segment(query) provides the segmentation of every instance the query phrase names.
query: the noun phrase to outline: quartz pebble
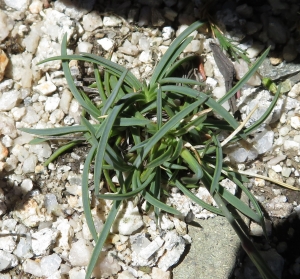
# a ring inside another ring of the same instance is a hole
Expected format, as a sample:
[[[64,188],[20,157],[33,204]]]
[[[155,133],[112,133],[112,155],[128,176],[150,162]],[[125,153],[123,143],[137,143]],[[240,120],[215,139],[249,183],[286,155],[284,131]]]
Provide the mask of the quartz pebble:
[[[6,55],[4,51],[1,48],[0,50],[0,81],[4,80],[3,79],[6,67],[9,61],[9,60]]]

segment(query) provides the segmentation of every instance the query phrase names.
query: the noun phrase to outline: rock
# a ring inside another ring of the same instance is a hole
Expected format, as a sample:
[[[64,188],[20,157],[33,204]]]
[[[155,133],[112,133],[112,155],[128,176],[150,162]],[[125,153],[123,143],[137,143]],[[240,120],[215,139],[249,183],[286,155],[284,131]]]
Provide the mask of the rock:
[[[122,24],[122,20],[119,18],[115,16],[111,15],[112,16],[104,16],[103,21],[103,25],[107,27],[116,27],[121,25]]]
[[[114,41],[111,39],[107,38],[103,38],[96,41],[98,42],[96,43],[100,44],[103,49],[107,51],[111,50],[114,45]]]
[[[175,34],[175,30],[170,26],[167,26],[162,29],[162,34],[163,40],[167,40],[171,39],[174,35]]]
[[[13,90],[12,91],[4,92],[0,98],[0,111],[9,111],[17,105],[21,98],[21,94],[19,91]]]
[[[100,14],[96,11],[92,11],[92,12],[87,14],[83,16],[82,21],[83,29],[84,27],[85,31],[92,31],[104,25],[103,24]]]
[[[277,196],[265,204],[265,206],[269,213],[271,217],[286,218],[289,216],[293,209],[293,205],[287,202],[287,200],[286,196],[280,195],[278,196]]]
[[[51,156],[52,152],[50,146],[48,142],[42,142],[42,143],[31,145],[30,144],[29,151],[32,153],[37,155],[38,156],[38,160],[41,162],[45,160],[45,158],[49,158]]]
[[[60,100],[59,96],[55,95],[57,96],[49,97],[48,97],[45,103],[45,111],[51,112],[53,111],[59,106]]]
[[[95,3],[95,0],[88,0],[84,1],[78,0],[57,0],[59,1],[55,1],[54,6],[56,10],[62,13],[64,13],[71,18],[76,20],[80,20],[83,16],[91,11]]]
[[[51,244],[55,241],[58,234],[57,231],[55,231],[49,228],[44,228],[34,233],[32,233],[32,250],[35,255],[45,255],[47,251]]]
[[[27,178],[23,180],[20,186],[23,191],[23,193],[26,193],[32,190],[33,186],[33,183],[31,179]]]
[[[121,269],[121,267],[118,262],[113,255],[114,254],[105,251],[101,253],[98,259],[96,266],[93,271],[93,276],[95,276],[97,278],[106,278],[110,276],[112,276],[118,273]]]
[[[138,47],[132,44],[126,39],[124,43],[118,50],[123,53],[131,56],[136,56],[139,52],[138,48],[136,48]]]
[[[82,52],[87,53],[91,53],[93,46],[91,43],[85,42],[79,42],[77,48],[78,52],[80,53]]]
[[[1,236],[0,241],[0,249],[6,252],[11,253],[13,252],[16,246],[16,237],[14,236]],[[2,233],[5,234],[10,232],[7,231],[3,231],[2,229]]]
[[[253,142],[254,146],[259,154],[261,154],[265,153],[269,151],[273,148],[274,134],[274,132],[270,129],[265,129],[265,130],[258,134],[256,134],[252,142]]]
[[[6,158],[8,157],[8,150],[0,141],[0,161],[1,161]]]
[[[130,200],[127,204],[126,208],[124,203],[122,209],[123,210],[120,210],[116,218],[112,227],[112,231],[123,235],[129,235],[141,228],[144,224],[141,216],[137,207],[134,207],[132,202]]]
[[[275,43],[282,44],[286,43],[287,41],[288,36],[289,32],[285,24],[283,24],[281,20],[278,18],[272,17],[272,16],[268,18],[268,24],[267,28],[268,30],[268,34],[269,38],[273,40]]]
[[[7,135],[14,139],[17,135],[17,131],[16,129],[14,120],[10,117],[8,116],[4,113],[0,112],[0,135]]]
[[[8,36],[10,31],[13,27],[14,26],[14,22],[12,18],[11,20],[1,8],[0,11],[0,42],[1,42]]]
[[[291,118],[291,123],[290,123],[292,127],[293,128],[297,130],[299,130],[300,128],[300,117],[298,116],[294,116],[292,117]]]
[[[151,11],[151,17],[152,25],[156,27],[160,27],[161,26],[165,23],[165,19],[161,13],[160,10],[156,9],[157,8],[152,8]]]
[[[61,122],[60,121],[64,118],[64,114],[62,110],[60,109],[55,109],[51,114],[49,118],[49,119],[52,124],[56,124]]]
[[[83,239],[79,239],[77,242],[73,243],[72,243],[69,255],[69,260],[73,267],[74,266],[87,266],[91,257],[93,249],[92,245],[87,241]]]
[[[60,236],[58,240],[58,247],[60,247],[63,249],[70,249],[69,240],[74,236],[74,232],[73,229],[69,223],[67,219],[60,218],[55,222],[53,224],[53,228],[56,228],[58,231]]]
[[[152,51],[150,50],[145,50],[147,51],[142,51],[142,52],[139,57],[139,60],[144,63],[150,63],[152,60]]]
[[[5,4],[9,7],[19,11],[25,11],[27,8],[29,4],[29,0],[4,0]]]
[[[165,251],[164,253],[159,259],[157,264],[158,268],[162,269],[163,271],[167,271],[170,267],[178,262],[181,256],[185,249],[185,242],[183,238],[177,235],[177,234],[174,230],[166,233],[166,235],[162,238],[166,241],[161,249]]]
[[[139,46],[141,50],[148,51],[150,48],[150,43],[148,38],[144,36],[143,36],[139,38]]]
[[[29,259],[27,259],[23,264],[23,268],[24,272],[29,273],[33,275],[38,277],[42,277],[43,275],[40,264],[40,262]]]
[[[16,266],[17,264],[18,266],[18,261],[17,257],[7,252],[0,250],[0,271],[8,269]]]
[[[69,109],[69,116],[71,117],[70,121],[72,121],[72,119],[76,122],[75,123],[79,124],[80,122],[80,118],[82,110],[82,108],[79,103],[78,103],[76,99],[72,99]]]
[[[152,268],[152,272],[151,274],[152,278],[168,279],[172,278],[171,277],[171,272],[169,271],[165,271],[156,267],[154,267]]]
[[[138,26],[143,27],[141,26],[146,26],[150,24],[151,14],[151,10],[149,6],[143,6],[140,11],[139,16],[138,22]]]
[[[160,237],[158,236],[141,251],[139,252],[139,256],[146,260],[147,260],[155,253],[161,248],[164,243],[164,240]]]
[[[62,260],[56,253],[49,255],[42,258],[40,262],[41,271],[43,275],[44,276],[48,277],[55,273],[59,268]]]
[[[27,236],[29,237],[21,237],[19,241],[15,250],[14,249],[14,254],[18,257],[22,259],[28,259],[33,257],[32,250],[31,241],[31,237]]]
[[[43,3],[42,2],[38,0],[34,0],[29,6],[29,11],[33,14],[38,14],[42,11],[43,7]]]
[[[69,275],[69,279],[85,279],[86,272],[85,271],[85,270],[78,268],[72,268],[68,273]]]
[[[165,7],[164,10],[164,17],[169,20],[173,22],[174,20],[175,22],[175,20],[178,15],[178,13],[172,9],[167,7]]]
[[[39,42],[40,38],[42,34],[41,27],[42,27],[42,23],[36,23],[36,24],[31,26],[30,29],[31,29],[29,34],[23,39],[22,44],[26,49],[29,52],[33,54],[36,52]],[[39,2],[37,1],[36,1],[32,3]]]
[[[281,278],[282,273],[284,264],[284,259],[277,253],[275,249],[270,249],[272,250],[264,251],[260,251],[260,253],[265,261],[266,261],[268,265],[278,278]],[[260,279],[261,277],[257,269],[254,265],[252,261],[247,257],[248,258],[244,261],[243,265],[245,265],[243,269],[243,278]]]
[[[67,89],[64,89],[64,91],[62,93],[60,101],[59,106],[65,114],[68,114],[69,113],[69,109],[71,101],[73,97],[72,93]]]
[[[3,79],[6,67],[9,61],[9,60],[6,55],[4,51],[1,48],[0,50],[0,81],[4,80]],[[0,103],[1,105],[1,100]]]
[[[24,160],[22,168],[24,174],[29,173],[33,173],[35,172],[35,168],[38,161],[37,157],[35,155],[31,154]]]
[[[234,66],[236,73],[236,78],[239,80],[248,72],[249,68],[247,62],[242,59],[240,59],[236,62],[234,62]],[[252,86],[258,86],[261,84],[261,80],[258,74],[256,73],[247,81],[247,85],[248,84]]]
[[[31,125],[38,122],[40,119],[40,117],[35,111],[32,107],[27,107],[26,109],[26,113],[24,117],[22,118],[22,122],[24,122]]]
[[[264,45],[258,42],[254,42],[252,46],[251,47],[247,49],[247,55],[250,59],[253,58],[257,57],[261,52],[262,51],[264,50]]]
[[[121,271],[123,272],[119,273],[117,279],[135,279],[136,277],[131,273],[127,270],[124,270],[126,271]]]
[[[251,18],[253,14],[253,9],[252,7],[247,5],[248,4],[244,4],[236,7],[236,12],[240,15],[245,18]]]
[[[284,46],[283,51],[283,58],[286,62],[290,62],[296,59],[296,58],[298,54],[295,44],[295,43],[293,39],[290,39],[288,43]]]

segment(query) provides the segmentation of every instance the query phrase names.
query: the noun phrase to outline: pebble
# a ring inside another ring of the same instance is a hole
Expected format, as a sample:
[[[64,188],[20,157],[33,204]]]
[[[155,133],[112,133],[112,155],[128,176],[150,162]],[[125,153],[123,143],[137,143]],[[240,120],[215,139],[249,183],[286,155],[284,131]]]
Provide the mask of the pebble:
[[[119,18],[115,16],[111,16],[113,15],[109,16],[104,16],[103,19],[103,26],[110,27],[116,27],[121,25],[122,24],[122,20]]]
[[[239,80],[248,72],[249,68],[247,62],[242,59],[237,60],[239,61],[233,63],[236,71],[236,78]],[[260,86],[261,82],[261,80],[258,74],[254,74],[247,82],[248,85],[255,86]]]
[[[17,132],[14,121],[11,117],[7,116],[7,114],[0,112],[0,120],[1,118],[0,125],[0,135],[7,135],[14,139],[17,135]]]
[[[36,92],[46,96],[51,94],[56,91],[57,87],[54,85],[52,81],[46,81],[34,87],[34,89]]]
[[[139,60],[144,63],[150,63],[152,60],[152,51],[150,50],[145,50],[147,51],[142,51],[139,57]]]
[[[62,261],[62,260],[56,253],[49,255],[42,258],[40,262],[41,271],[43,275],[44,276],[48,277],[54,274],[59,268]]]
[[[92,12],[87,14],[83,16],[82,21],[82,25],[85,31],[92,31],[104,25],[103,24],[100,14],[96,11],[92,11]]]
[[[45,103],[45,111],[52,112],[58,107],[60,102],[60,98],[58,96],[54,96],[52,97],[48,97]]]
[[[0,271],[1,271],[14,267],[18,264],[18,260],[16,256],[4,251],[0,250]]]
[[[122,208],[122,210],[121,210],[116,218],[116,220],[112,227],[112,231],[124,235],[129,235],[141,228],[144,224],[141,216],[140,216],[138,208],[133,206],[133,202],[129,201],[126,208]]]
[[[93,46],[91,43],[85,42],[79,42],[77,48],[78,52],[91,53]]]
[[[19,11],[25,11],[28,6],[29,2],[28,0],[15,0],[17,1],[9,0],[4,0],[5,4],[9,7]]]
[[[73,267],[74,266],[87,266],[89,262],[89,260],[92,254],[93,248],[91,244],[87,241],[83,239],[79,239],[79,240],[73,243],[72,243],[69,255],[69,260]]]
[[[10,31],[13,27],[14,23],[13,19],[8,18],[5,12],[1,9],[0,12],[0,42],[1,42],[8,36]]]
[[[8,111],[15,107],[17,105],[21,98],[21,94],[20,91],[12,90],[11,91],[5,92],[4,92],[0,98],[0,111]]]
[[[251,47],[247,49],[247,54],[248,58],[250,58],[251,59],[256,57],[264,50],[265,46],[262,44],[258,42],[254,42],[252,46]]]
[[[8,64],[9,60],[5,53],[1,48],[0,51],[0,81],[2,81],[4,76],[5,70]]]
[[[114,45],[114,41],[111,39],[107,38],[103,38],[98,40],[97,39],[97,43],[101,45],[101,46],[104,50],[109,51]]]

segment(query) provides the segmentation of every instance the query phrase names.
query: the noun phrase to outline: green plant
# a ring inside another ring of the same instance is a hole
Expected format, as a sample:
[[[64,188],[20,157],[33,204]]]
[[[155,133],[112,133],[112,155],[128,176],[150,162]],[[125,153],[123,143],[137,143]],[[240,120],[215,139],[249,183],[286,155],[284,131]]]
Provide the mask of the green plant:
[[[137,197],[147,202],[146,211],[153,207],[158,218],[161,211],[180,216],[180,212],[164,203],[169,187],[177,187],[194,202],[214,213],[225,216],[241,239],[243,247],[265,278],[277,278],[265,263],[251,241],[232,208],[261,225],[265,231],[264,217],[260,208],[254,197],[243,184],[247,178],[223,164],[222,147],[217,134],[223,130],[232,132],[239,127],[239,123],[222,107],[223,103],[236,93],[256,71],[267,55],[268,50],[262,55],[243,78],[220,100],[216,101],[208,95],[195,89],[201,83],[187,78],[174,77],[177,68],[192,57],[187,57],[177,61],[178,56],[193,39],[188,35],[201,26],[202,22],[195,22],[177,37],[156,67],[149,83],[142,83],[125,68],[101,57],[92,54],[66,55],[67,40],[65,35],[62,43],[61,56],[49,58],[40,63],[56,60],[62,60],[62,65],[70,90],[84,110],[81,119],[81,125],[48,129],[20,129],[23,131],[44,137],[51,136],[59,136],[75,133],[82,133],[91,147],[87,155],[82,176],[82,195],[84,211],[89,228],[96,244],[89,264],[87,268],[86,278],[90,278],[99,255],[121,204],[128,199]],[[76,87],[72,78],[68,63],[71,59],[93,63],[96,83],[90,85],[97,88],[102,101],[100,105],[94,104],[85,93]],[[91,212],[88,185],[88,175],[91,164],[94,164],[94,196],[101,199],[108,199],[113,201],[111,209],[100,235],[97,235]],[[249,197],[254,210],[221,186],[219,181],[228,177]],[[244,139],[265,120],[275,105],[279,95],[278,90],[267,112],[255,123],[247,129],[242,129],[229,141],[232,142]],[[193,194],[189,189],[206,186],[218,205],[217,208],[205,203]],[[46,163],[47,164],[68,149],[84,141],[77,138],[56,151]],[[106,194],[100,193],[100,181],[105,181]],[[111,176],[118,176],[118,185],[112,181]],[[104,78],[100,75],[99,66],[105,70]],[[211,111],[219,115],[223,120],[215,119]],[[32,143],[37,143],[47,139],[36,138]],[[90,124],[91,117],[97,124]]]

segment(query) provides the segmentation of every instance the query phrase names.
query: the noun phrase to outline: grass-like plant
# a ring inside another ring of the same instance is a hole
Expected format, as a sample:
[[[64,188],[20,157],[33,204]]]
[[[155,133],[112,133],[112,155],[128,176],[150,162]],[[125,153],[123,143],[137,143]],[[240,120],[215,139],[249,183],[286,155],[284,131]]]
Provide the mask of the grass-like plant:
[[[86,272],[86,278],[90,278],[98,258],[121,204],[128,199],[136,198],[147,203],[146,211],[153,207],[158,219],[162,211],[178,216],[182,215],[179,211],[165,203],[169,188],[176,187],[197,204],[212,212],[226,217],[240,238],[242,245],[264,278],[272,279],[277,278],[266,264],[247,235],[236,212],[240,213],[261,225],[265,232],[265,227],[263,214],[255,198],[243,184],[247,180],[246,176],[234,171],[224,164],[222,147],[218,137],[219,132],[225,130],[233,133],[240,125],[227,110],[221,105],[238,91],[256,71],[268,54],[267,49],[249,71],[224,97],[217,101],[196,89],[202,83],[187,78],[175,77],[176,69],[192,57],[177,60],[180,54],[192,40],[191,33],[203,24],[198,21],[191,25],[175,39],[154,70],[149,83],[139,81],[133,74],[123,67],[110,61],[92,54],[67,55],[67,39],[64,35],[60,56],[47,59],[40,63],[61,59],[63,70],[72,94],[84,109],[80,125],[48,129],[20,129],[24,131],[42,137],[81,133],[90,146],[84,165],[82,177],[82,194],[84,213],[91,233],[96,244]],[[102,104],[96,105],[86,93],[76,87],[68,63],[71,59],[92,63],[96,82],[90,86],[98,89]],[[88,183],[88,175],[92,163],[94,167],[94,189],[93,194],[96,198],[113,200],[112,207],[100,235],[96,231],[91,212]],[[278,90],[269,108],[259,120],[247,129],[241,129],[229,142],[243,140],[265,120],[274,107],[279,96]],[[225,178],[232,180],[249,198],[253,206],[252,209],[220,185],[220,181]],[[206,187],[219,207],[211,206],[194,195],[190,188]],[[63,152],[84,141],[75,138],[71,142],[57,150],[45,164],[53,160]],[[100,190],[100,182],[104,182],[105,194]],[[36,143],[45,139],[37,138],[31,143]],[[115,175],[119,179],[117,184],[112,179]],[[99,67],[106,73],[101,77]],[[214,118],[212,112],[219,115],[219,119]]]

